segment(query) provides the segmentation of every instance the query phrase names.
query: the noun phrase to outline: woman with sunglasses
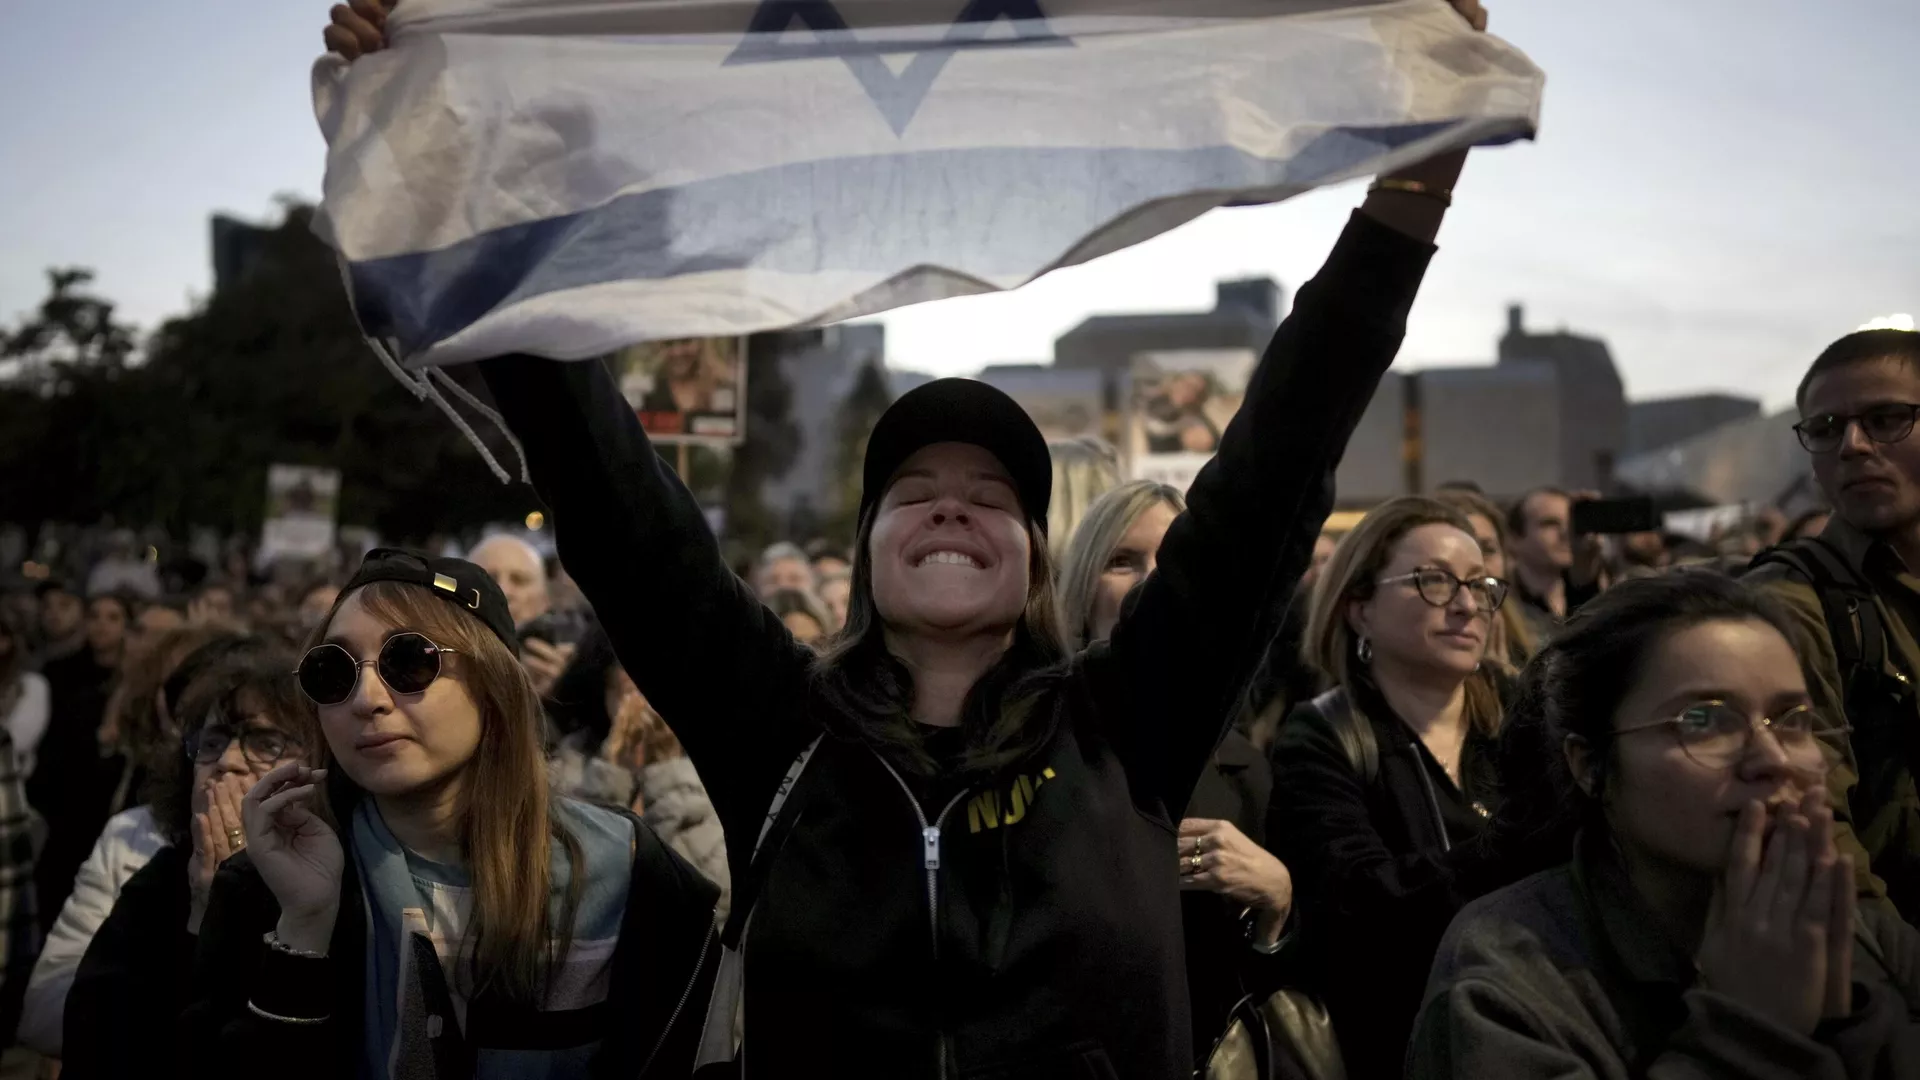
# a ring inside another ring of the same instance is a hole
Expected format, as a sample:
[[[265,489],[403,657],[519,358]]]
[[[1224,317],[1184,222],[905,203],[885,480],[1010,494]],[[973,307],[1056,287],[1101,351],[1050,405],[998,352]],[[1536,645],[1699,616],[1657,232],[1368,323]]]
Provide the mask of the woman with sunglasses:
[[[1484,661],[1492,621],[1508,590],[1489,573],[1472,527],[1455,509],[1431,499],[1410,497],[1377,506],[1340,544],[1315,585],[1303,653],[1333,683],[1333,689],[1290,713],[1273,747],[1274,787],[1266,836],[1295,879],[1305,988],[1323,994],[1350,1076],[1397,1076],[1434,946],[1460,905],[1476,894],[1473,847],[1495,802],[1499,783],[1492,752],[1502,710],[1498,668]]]
[[[64,1006],[63,1076],[75,1078],[137,1076],[170,1063],[181,1003],[185,1000],[195,943],[205,915],[211,883],[220,864],[246,846],[239,805],[249,787],[274,766],[298,757],[310,738],[311,720],[287,674],[293,658],[259,639],[227,635],[194,653],[197,674],[169,708],[172,715],[200,720],[148,764],[147,819],[162,845],[122,885],[108,915],[92,936],[61,1000],[44,1002],[42,1008]],[[47,994],[55,988],[36,979],[30,998]]]
[[[1836,851],[1824,780],[1835,752],[1823,744],[1787,613],[1752,588],[1708,572],[1685,572],[1620,584],[1580,611],[1532,663],[1512,728],[1516,743],[1551,751],[1523,776],[1495,823],[1494,837],[1515,868],[1550,868],[1467,906],[1440,945],[1409,1061],[1410,1077],[1485,1080],[1721,1076],[1763,1080],[1920,1077],[1920,934],[1886,910],[1856,906],[1852,866]]]
[[[704,977],[710,981],[715,889],[629,814],[548,795],[539,700],[516,654],[514,624],[499,586],[473,563],[380,548],[371,553],[343,592],[297,669],[298,684],[316,709],[321,741],[310,763],[287,763],[268,773],[243,801],[248,850],[221,870],[199,947],[198,997],[187,1023],[199,1068],[268,1053],[282,1075],[485,1077],[684,1076],[690,1067]]]

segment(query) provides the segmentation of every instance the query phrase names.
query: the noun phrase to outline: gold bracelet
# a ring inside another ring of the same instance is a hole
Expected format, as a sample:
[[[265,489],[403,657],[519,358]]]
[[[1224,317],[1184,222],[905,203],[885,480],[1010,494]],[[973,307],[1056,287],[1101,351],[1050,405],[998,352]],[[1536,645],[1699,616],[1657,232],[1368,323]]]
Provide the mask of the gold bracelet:
[[[247,1004],[248,1009],[255,1015],[267,1020],[280,1023],[300,1025],[314,1025],[326,1023],[331,1017],[327,1016],[315,1018],[303,1018],[283,1016],[264,1010],[249,1000]]]
[[[1377,192],[1398,192],[1428,198],[1437,201],[1444,207],[1450,207],[1453,201],[1451,191],[1437,190],[1421,181],[1392,178],[1379,178],[1368,190],[1369,194]]]

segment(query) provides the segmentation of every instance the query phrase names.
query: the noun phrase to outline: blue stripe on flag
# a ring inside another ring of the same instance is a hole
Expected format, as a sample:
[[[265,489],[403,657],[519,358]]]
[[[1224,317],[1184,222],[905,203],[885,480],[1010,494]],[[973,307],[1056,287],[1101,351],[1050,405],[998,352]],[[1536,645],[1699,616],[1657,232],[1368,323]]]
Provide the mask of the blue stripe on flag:
[[[968,252],[970,262],[950,269],[982,277],[1027,276],[1053,263],[1092,232],[1137,207],[1191,192],[1314,186],[1396,148],[1443,133],[1459,122],[1330,129],[1285,159],[1262,158],[1228,147],[1181,150],[1045,148],[978,148],[805,161],[624,196],[581,212],[495,229],[438,250],[354,262],[348,268],[358,314],[369,337],[398,340],[403,356],[413,356],[504,307],[552,292],[613,281],[666,279],[687,274],[753,268],[796,274],[825,271],[891,274],[924,263],[925,237],[953,221],[993,222],[1005,206],[1046,206],[1065,191],[1082,212],[1053,214],[1046,229],[1026,214]],[[967,177],[991,177],[992,183],[965,185]]]

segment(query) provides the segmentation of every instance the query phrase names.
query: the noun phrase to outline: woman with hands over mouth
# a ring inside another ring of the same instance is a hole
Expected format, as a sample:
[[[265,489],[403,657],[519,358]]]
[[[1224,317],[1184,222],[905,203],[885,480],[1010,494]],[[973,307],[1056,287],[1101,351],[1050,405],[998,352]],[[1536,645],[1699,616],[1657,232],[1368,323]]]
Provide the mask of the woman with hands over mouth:
[[[1544,758],[1503,806],[1493,837],[1515,866],[1553,866],[1463,909],[1439,949],[1409,1059],[1410,1077],[1472,1080],[1735,1076],[1754,1080],[1895,1078],[1920,1075],[1920,933],[1880,909],[1856,908],[1852,865],[1836,851],[1824,780],[1836,752],[1821,741],[1787,618],[1770,600],[1738,582],[1703,571],[1619,584],[1583,608],[1530,665],[1511,731]]]
[[[546,781],[539,698],[515,654],[514,626],[499,586],[475,564],[378,548],[345,588],[294,675],[317,716],[318,754],[271,770],[241,802],[248,846],[218,874],[199,946],[195,998],[185,1024],[196,1070],[271,1054],[287,1075],[482,1077],[684,1076],[690,1068],[704,988],[711,982],[716,890],[629,813],[550,796]]]

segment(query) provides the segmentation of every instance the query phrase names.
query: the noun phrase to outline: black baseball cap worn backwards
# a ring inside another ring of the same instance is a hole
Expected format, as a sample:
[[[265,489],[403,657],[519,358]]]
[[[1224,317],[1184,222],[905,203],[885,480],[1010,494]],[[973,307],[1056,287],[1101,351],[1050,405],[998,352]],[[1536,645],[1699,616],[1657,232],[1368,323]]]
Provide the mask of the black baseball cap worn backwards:
[[[516,657],[520,651],[519,642],[504,594],[491,576],[476,564],[458,558],[431,558],[419,552],[392,548],[376,548],[368,553],[353,577],[343,588],[343,595],[365,585],[383,581],[393,581],[420,586],[483,622]]]
[[[864,460],[860,515],[863,520],[881,498],[894,475],[910,456],[927,446],[947,442],[975,445],[992,453],[1008,471],[1026,516],[1045,533],[1052,488],[1051,456],[1044,437],[1023,408],[1003,391],[974,379],[942,377],[916,388],[898,398],[881,417],[870,436]]]

